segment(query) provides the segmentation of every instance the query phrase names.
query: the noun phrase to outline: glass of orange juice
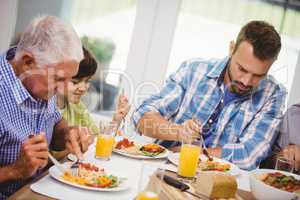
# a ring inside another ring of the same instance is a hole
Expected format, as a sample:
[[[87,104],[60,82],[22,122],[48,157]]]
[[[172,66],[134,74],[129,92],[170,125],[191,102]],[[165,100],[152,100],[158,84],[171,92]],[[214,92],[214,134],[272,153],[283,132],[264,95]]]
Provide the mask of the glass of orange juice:
[[[160,165],[159,165],[144,161],[142,161],[141,169],[140,174],[138,185],[138,192],[137,196],[134,200],[160,200],[159,196],[161,191],[161,185],[163,177],[164,171]]]
[[[116,124],[109,122],[110,123],[101,122],[99,127],[100,131],[96,138],[96,146],[95,157],[101,159],[105,160],[109,160],[112,154],[114,144],[115,140]]]
[[[193,137],[189,138],[189,139],[182,141],[181,150],[180,149],[179,159],[178,172],[177,172],[180,177],[191,179],[195,177],[197,169],[200,154],[202,150],[202,144],[201,140],[197,140],[197,138]]]
[[[149,191],[144,191],[140,193],[139,193],[136,199],[137,200],[160,200],[158,195],[156,193]]]

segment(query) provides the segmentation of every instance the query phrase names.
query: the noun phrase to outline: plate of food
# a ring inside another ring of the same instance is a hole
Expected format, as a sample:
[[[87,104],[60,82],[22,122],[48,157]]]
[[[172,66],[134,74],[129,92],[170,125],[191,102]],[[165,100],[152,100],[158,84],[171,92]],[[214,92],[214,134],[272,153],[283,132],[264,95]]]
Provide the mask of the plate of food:
[[[66,170],[63,174],[60,170],[58,170],[56,166],[53,166],[49,169],[49,173],[51,177],[61,182],[71,186],[83,189],[97,191],[103,191],[107,192],[120,191],[129,189],[129,184],[127,178],[116,175],[116,173],[111,173],[104,169],[91,163],[80,163],[74,168],[70,168],[71,162],[64,163]]]
[[[236,176],[240,174],[240,170],[239,167],[238,167],[232,163],[228,162],[228,161],[217,158],[213,158],[212,162],[211,160],[210,162],[207,157],[205,155],[201,154],[199,158],[198,167],[198,169],[196,170],[203,171],[215,171],[228,173],[231,175]],[[175,165],[178,165],[179,163],[179,153],[173,153],[168,155],[168,160]]]
[[[169,151],[165,148],[157,144],[152,143],[150,144],[140,144],[135,141],[131,140],[127,138],[125,138],[115,144],[113,151],[114,152],[118,154],[133,158],[140,159],[156,159],[167,158],[169,153]]]
[[[300,176],[298,175],[287,172],[277,170],[267,169],[257,169],[250,172],[250,187],[253,194],[257,199],[264,200],[280,200],[284,199],[288,200],[295,199],[300,196]]]

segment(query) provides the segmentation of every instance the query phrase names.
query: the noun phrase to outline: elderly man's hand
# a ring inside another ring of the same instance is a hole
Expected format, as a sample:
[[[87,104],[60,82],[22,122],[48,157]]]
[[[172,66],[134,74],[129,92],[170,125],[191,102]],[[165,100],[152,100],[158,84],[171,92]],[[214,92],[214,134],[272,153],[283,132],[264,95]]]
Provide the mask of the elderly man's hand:
[[[190,141],[191,139],[194,140],[195,138],[199,138],[200,136],[201,131],[201,127],[200,123],[194,120],[188,120],[181,124],[181,131],[178,135],[178,140],[181,141]]]
[[[300,146],[296,145],[290,145],[286,147],[283,150],[283,154],[284,158],[285,158],[294,162],[295,166],[295,170],[298,171],[300,170]]]
[[[93,140],[93,138],[89,129],[85,127],[69,127],[65,135],[66,145],[67,149],[72,153],[76,155],[78,159],[82,159],[83,157],[83,153],[87,151],[90,144],[92,144]]]
[[[20,155],[17,161],[12,165],[15,170],[17,174],[15,175],[20,179],[25,179],[30,177],[35,174],[38,169],[43,168],[47,165],[48,161],[48,144],[44,133],[41,133],[41,134],[29,137],[22,145],[20,153]]]

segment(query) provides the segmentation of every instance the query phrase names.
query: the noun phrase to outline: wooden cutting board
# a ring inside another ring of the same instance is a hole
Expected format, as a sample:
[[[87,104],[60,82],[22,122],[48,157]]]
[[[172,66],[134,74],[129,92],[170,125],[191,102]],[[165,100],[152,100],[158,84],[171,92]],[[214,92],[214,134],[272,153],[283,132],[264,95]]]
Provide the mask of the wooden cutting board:
[[[160,200],[200,200],[200,198],[198,198],[192,195],[185,192],[183,192],[178,189],[167,184],[156,176],[156,174],[153,174],[150,178],[149,182],[147,186],[147,190],[154,192],[159,194]],[[248,200],[253,199],[251,193],[244,195],[246,194],[242,195],[250,198],[243,198],[239,195],[238,191],[235,200]],[[168,172],[164,173],[175,178],[177,178],[177,177],[176,173]],[[191,187],[190,191],[194,192],[193,183],[189,186]]]

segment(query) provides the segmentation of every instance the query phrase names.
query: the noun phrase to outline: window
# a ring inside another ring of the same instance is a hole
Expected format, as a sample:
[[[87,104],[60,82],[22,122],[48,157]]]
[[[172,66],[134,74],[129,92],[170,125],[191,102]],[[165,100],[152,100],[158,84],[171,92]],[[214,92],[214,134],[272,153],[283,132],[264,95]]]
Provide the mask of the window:
[[[94,0],[86,1],[74,0],[71,6],[70,20],[83,40],[83,44],[85,44],[94,55],[98,61],[98,68],[97,73],[92,82],[92,86],[90,89],[89,95],[86,95],[84,100],[89,107],[90,110],[99,111],[110,111],[114,109],[116,96],[119,92],[119,87],[120,79],[126,67],[127,57],[131,40],[131,36],[134,24],[136,12],[136,0],[100,0],[102,1]]]
[[[230,41],[235,39],[241,27],[249,21],[254,19],[265,20],[273,24],[276,29],[280,31],[282,39],[282,49],[278,59],[271,68],[270,74],[274,75],[277,80],[285,85],[289,92],[293,80],[293,76],[300,50],[300,24],[295,23],[300,20],[300,13],[297,7],[289,6],[285,12],[283,5],[273,4],[269,2],[261,1],[231,0],[183,0],[179,16],[172,49],[167,72],[167,76],[174,72],[183,61],[187,59],[200,57],[205,59],[212,58],[221,58],[228,55]]]

